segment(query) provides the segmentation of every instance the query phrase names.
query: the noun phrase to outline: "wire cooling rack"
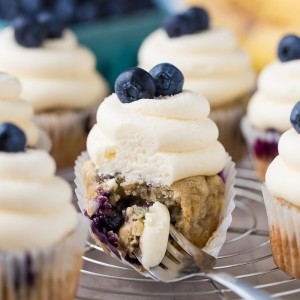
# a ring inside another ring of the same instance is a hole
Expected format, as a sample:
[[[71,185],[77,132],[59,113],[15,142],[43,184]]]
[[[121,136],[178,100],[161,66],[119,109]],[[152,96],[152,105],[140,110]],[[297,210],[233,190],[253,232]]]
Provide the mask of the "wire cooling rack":
[[[218,258],[215,269],[227,272],[247,282],[256,288],[268,292],[273,298],[290,299],[300,299],[300,282],[290,277],[278,269],[273,262],[270,248],[266,213],[261,192],[261,184],[256,181],[256,175],[246,161],[238,170],[236,186],[237,193],[236,202],[236,208],[233,214],[233,221],[227,235],[227,239]],[[191,300],[198,299],[238,299],[236,295],[216,282],[200,277],[195,277],[191,279],[171,284],[161,283],[143,277],[130,268],[120,264],[102,252],[101,248],[90,242],[83,257],[84,261],[76,300],[90,300],[99,299],[103,300],[128,299],[187,299]]]

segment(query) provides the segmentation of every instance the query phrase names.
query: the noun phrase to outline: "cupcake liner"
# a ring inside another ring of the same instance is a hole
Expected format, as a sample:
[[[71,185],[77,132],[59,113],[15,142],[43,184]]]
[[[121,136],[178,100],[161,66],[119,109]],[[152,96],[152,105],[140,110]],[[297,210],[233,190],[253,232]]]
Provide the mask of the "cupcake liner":
[[[267,212],[270,235],[271,248],[274,261],[277,266],[289,275],[296,278],[300,278],[300,208],[297,207],[282,199],[272,196],[270,192],[264,184],[262,190]]]
[[[257,172],[258,178],[261,182],[264,182],[266,170],[271,162],[278,154],[278,144],[280,137],[282,133],[275,131],[270,130],[264,131],[254,127],[249,121],[247,117],[243,117],[241,121],[241,129],[244,137],[255,168]]]
[[[242,159],[247,153],[247,148],[244,140],[239,126],[241,118],[245,115],[246,110],[246,106],[250,96],[247,95],[235,101],[227,106],[218,108],[213,108],[210,113],[210,117],[216,124],[219,130],[219,140],[232,157],[233,161],[238,161]]]
[[[23,251],[0,251],[0,300],[50,300],[55,299],[70,300],[74,299],[77,287],[79,277],[79,273],[82,262],[81,258],[88,233],[88,221],[82,216],[78,214],[78,223],[77,228],[60,242],[51,247],[42,249]]]
[[[218,227],[209,240],[203,250],[211,255],[216,257],[219,253],[225,241],[226,237],[226,233],[231,223],[232,219],[232,212],[235,207],[234,199],[235,195],[234,187],[236,174],[235,165],[232,161],[231,157],[228,156],[226,165],[221,175],[225,181],[225,198],[224,205],[221,211],[220,221]],[[79,207],[84,215],[86,210],[85,203],[85,199],[86,193],[82,171],[82,167],[85,162],[90,159],[87,152],[83,152],[78,158],[75,165],[75,185],[76,183],[75,193],[77,197]],[[100,234],[101,240],[101,246],[103,246],[105,252],[110,254],[124,262],[128,264],[122,253],[108,243],[106,236]],[[92,236],[94,234],[91,232]],[[146,275],[147,273],[143,274]]]
[[[86,149],[86,141],[87,135],[91,127],[95,120],[96,108],[92,108],[75,111],[54,111],[35,114],[33,119],[37,126],[46,132],[49,136],[52,142],[52,147],[50,152],[51,156],[55,159],[58,169],[73,167],[76,159],[79,154]]]

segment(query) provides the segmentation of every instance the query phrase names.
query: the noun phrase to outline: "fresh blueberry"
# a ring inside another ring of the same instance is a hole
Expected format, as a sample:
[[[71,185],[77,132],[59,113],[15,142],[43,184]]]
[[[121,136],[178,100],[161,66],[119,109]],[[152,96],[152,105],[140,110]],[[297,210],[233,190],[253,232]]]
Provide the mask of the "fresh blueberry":
[[[43,5],[43,1],[41,0],[18,0],[22,13],[30,15],[33,15],[37,13],[42,9]]]
[[[19,17],[15,19],[13,23],[15,39],[16,39],[17,43],[25,47],[39,47],[47,37],[47,29],[43,26],[39,26],[39,24],[32,18],[27,17],[23,16],[19,16]]]
[[[300,101],[298,101],[293,108],[290,117],[290,121],[294,129],[299,133],[300,133]]]
[[[23,131],[16,126],[10,123],[4,123],[0,125],[0,151],[9,152],[21,152],[25,151],[26,143],[26,137]]]
[[[192,33],[192,28],[190,20],[187,15],[181,14],[177,14],[179,15],[174,15],[167,18],[164,22],[163,26],[166,32],[170,38],[177,37],[184,35],[186,35]]]
[[[4,20],[12,20],[16,17],[17,17],[20,12],[18,1],[19,0],[0,0],[0,18]]]
[[[144,70],[137,67],[133,67],[126,70],[117,77],[114,88],[117,95],[121,102],[126,103],[130,103],[137,100],[145,98],[153,98],[155,94],[155,85],[154,80],[150,74]]]
[[[187,10],[184,14],[189,17],[189,18],[191,22],[191,30],[194,32],[205,30],[207,30],[209,27],[209,16],[207,12],[207,11],[202,8],[198,7],[191,7],[191,8]]]
[[[55,14],[50,11],[43,11],[38,14],[36,18],[37,22],[40,26],[44,26],[46,31],[48,32],[47,37],[50,38],[57,38],[61,37],[64,29],[64,25],[62,21],[57,18]]]
[[[297,36],[293,35],[288,35],[284,37],[283,37],[279,43],[278,47],[278,51],[277,51],[279,59],[283,62],[286,62],[291,60],[300,59],[300,40]]]
[[[180,70],[173,65],[169,63],[161,63],[152,68],[149,73],[153,78],[155,82],[156,91],[155,94],[157,96],[165,96],[177,94],[181,92],[183,87],[184,82],[184,78],[183,75]]]
[[[56,15],[58,19],[65,23],[69,23],[73,21],[74,20],[77,7],[77,5],[76,0],[57,0],[54,5],[53,8]]]

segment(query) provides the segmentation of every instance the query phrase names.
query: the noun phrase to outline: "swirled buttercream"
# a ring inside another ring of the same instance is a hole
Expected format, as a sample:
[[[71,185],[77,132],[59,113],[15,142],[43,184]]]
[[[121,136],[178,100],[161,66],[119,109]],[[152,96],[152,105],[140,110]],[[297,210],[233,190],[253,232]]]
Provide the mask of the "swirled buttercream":
[[[258,87],[257,91],[250,100],[247,111],[247,115],[251,123],[256,127],[263,130],[271,129],[275,129],[281,132],[288,130],[291,127],[290,122],[290,115],[293,107],[300,98],[300,88],[299,84],[300,76],[300,60],[294,60],[287,62],[276,61],[265,67],[258,78]]]
[[[215,175],[225,167],[226,154],[224,148],[218,141],[218,127],[207,117],[210,111],[208,101],[203,97],[193,92],[183,91],[182,93],[172,96],[153,99],[143,99],[127,104],[121,103],[115,93],[106,98],[99,108],[97,114],[97,123],[90,132],[87,141],[87,147],[89,155],[101,173],[114,175],[118,173],[136,180],[141,179],[150,182],[169,185],[176,181],[190,176],[201,175]]]
[[[251,91],[254,87],[255,77],[251,65],[250,57],[244,50],[239,47],[236,39],[232,32],[226,29],[220,28],[212,28],[212,29],[192,34],[174,38],[169,38],[164,29],[158,29],[148,36],[143,43],[139,51],[139,65],[144,69],[149,70],[158,63],[167,62],[171,63],[178,67],[184,75],[185,79],[185,84],[183,88],[201,93],[207,98],[213,108],[235,100]]]
[[[278,148],[279,154],[273,161],[269,166],[266,175],[266,184],[271,193],[275,196],[283,199],[299,207],[300,207],[300,161],[300,136],[292,127],[282,135],[279,141]]]
[[[39,150],[29,150],[26,152],[10,153],[0,152],[0,250],[17,250],[36,249],[52,245],[57,242],[70,232],[76,227],[77,219],[77,214],[71,203],[72,195],[72,191],[68,183],[60,178],[54,175],[56,169],[54,161],[46,152]]]
[[[70,31],[65,31],[62,37],[58,39],[46,40],[40,48],[26,48],[21,46],[15,41],[13,31],[10,27],[0,32],[0,69],[17,75],[21,81],[23,90],[22,97],[32,103],[35,111],[42,111],[50,109],[68,108],[73,109],[90,107],[95,105],[103,99],[108,91],[107,86],[101,75],[97,73],[95,67],[96,65],[95,58],[91,51],[79,45],[74,34]]]
[[[21,92],[21,85],[18,79],[12,75],[5,73],[0,72],[0,123],[9,122],[14,124],[21,128],[24,132],[26,136],[28,145],[31,146],[35,146],[37,142],[39,133],[38,129],[32,120],[33,114],[33,109],[31,105],[25,101],[21,100],[20,96]]]

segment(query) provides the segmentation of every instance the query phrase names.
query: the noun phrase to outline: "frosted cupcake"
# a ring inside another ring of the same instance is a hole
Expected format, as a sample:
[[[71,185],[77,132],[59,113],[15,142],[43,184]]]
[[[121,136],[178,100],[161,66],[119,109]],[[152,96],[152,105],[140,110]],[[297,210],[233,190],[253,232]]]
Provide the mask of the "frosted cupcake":
[[[81,257],[87,233],[86,223],[77,213],[71,202],[72,196],[72,190],[68,183],[55,175],[55,162],[46,151],[38,150],[25,150],[26,136],[19,128],[10,123],[0,124],[0,260],[0,299],[7,300],[36,299],[74,299],[81,265]]]
[[[89,158],[79,160],[77,167],[77,185],[81,176],[85,191],[83,199],[79,199],[80,205],[90,219],[93,238],[105,248],[118,250],[130,256],[140,249],[142,253],[142,264],[146,268],[158,265],[164,256],[168,239],[170,222],[198,247],[203,247],[213,255],[217,255],[225,239],[227,229],[231,220],[231,212],[234,206],[232,202],[233,192],[232,187],[235,174],[233,165],[227,156],[224,148],[218,140],[218,129],[214,122],[208,118],[209,110],[209,103],[203,96],[186,90],[182,91],[183,79],[182,73],[171,64],[161,64],[154,67],[149,73],[139,68],[128,69],[117,78],[115,85],[116,94],[107,97],[99,107],[97,115],[97,121],[88,136],[87,147]]]
[[[30,30],[42,28],[46,28],[39,23],[35,23],[31,20],[22,18],[16,20],[14,29],[10,28],[5,29],[0,32],[0,69],[15,74],[20,79],[22,86],[22,98],[31,103],[35,112],[34,120],[38,126],[46,131],[52,139],[51,155],[55,158],[58,168],[72,166],[77,155],[84,149],[90,121],[95,116],[96,108],[107,93],[107,86],[100,74],[96,73],[96,63],[94,55],[87,49],[79,45],[75,36],[71,31],[67,30],[62,31],[55,35],[45,32],[31,32]],[[43,34],[47,35],[41,40],[35,40]]]
[[[278,155],[278,141],[282,133],[290,128],[290,114],[293,107],[300,97],[300,90],[298,82],[300,78],[300,39],[295,36],[290,35],[283,38],[280,42],[278,48],[278,54],[279,60],[272,63],[265,67],[258,78],[258,88],[249,102],[247,110],[247,115],[242,122],[242,129],[251,154],[260,180],[264,182],[265,173],[269,164]]]
[[[266,174],[266,188],[264,188],[264,198],[267,210],[270,233],[271,248],[275,264],[289,275],[296,278],[300,278],[300,234],[299,230],[300,226],[300,189],[299,189],[300,175],[300,102],[298,102],[293,109],[291,115],[291,120],[293,127],[284,133],[280,138],[278,146],[279,154],[271,163],[268,168]]]
[[[254,88],[255,78],[249,55],[239,47],[237,40],[233,33],[225,28],[209,28],[209,16],[202,8],[191,8],[183,13],[173,16],[166,20],[164,27],[155,31],[145,39],[139,51],[139,65],[149,71],[153,65],[162,62],[169,62],[175,65],[182,71],[185,78],[185,89],[197,92],[205,96],[208,100],[212,110],[210,116],[218,125],[220,132],[219,139],[234,159],[239,159],[245,152],[238,124],[241,117],[245,112],[246,103]]]
[[[20,98],[21,92],[21,85],[18,79],[14,76],[10,74],[6,73],[0,72],[0,123],[9,122],[14,124],[21,128],[24,132],[26,136],[27,146],[31,148],[43,149],[49,152],[51,148],[51,142],[47,134],[36,126],[33,121],[33,115],[34,113],[31,104],[25,101]]]

